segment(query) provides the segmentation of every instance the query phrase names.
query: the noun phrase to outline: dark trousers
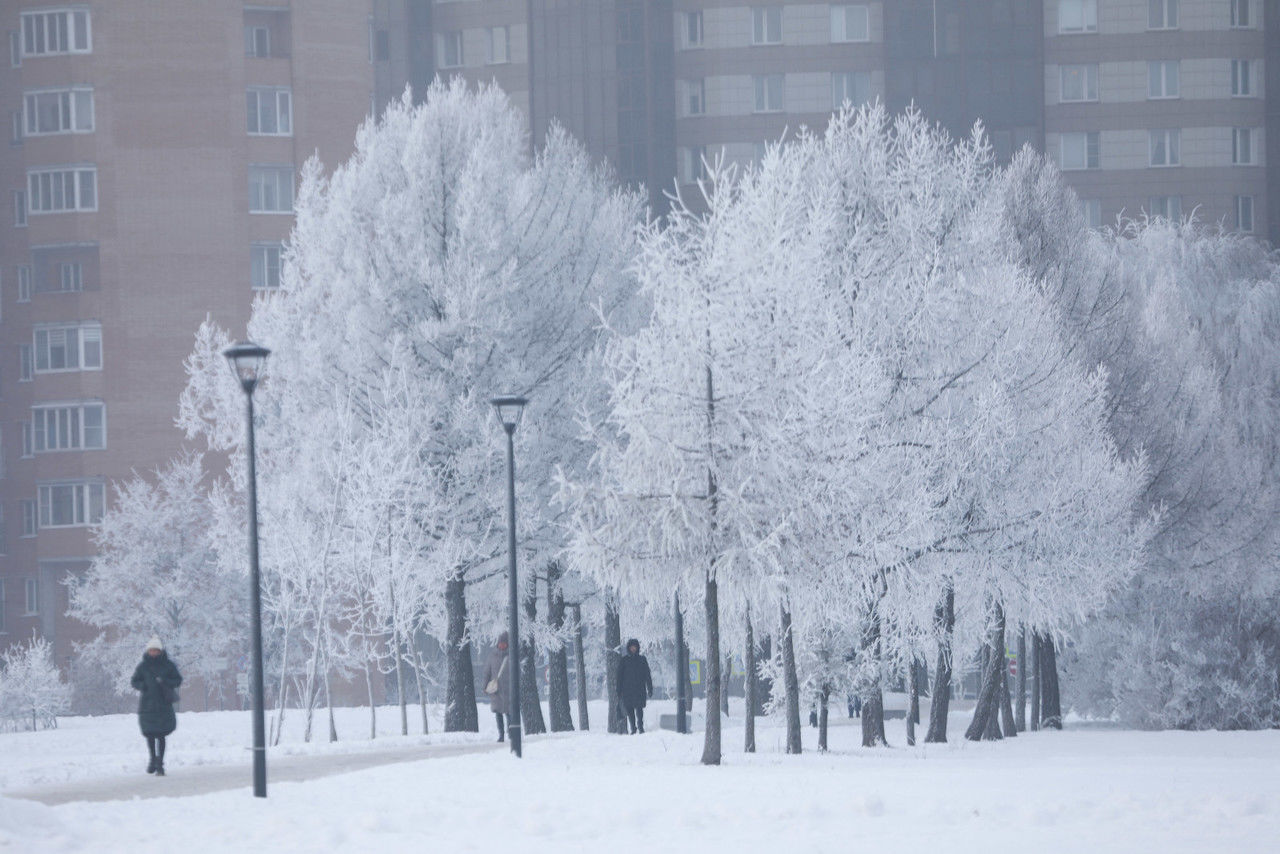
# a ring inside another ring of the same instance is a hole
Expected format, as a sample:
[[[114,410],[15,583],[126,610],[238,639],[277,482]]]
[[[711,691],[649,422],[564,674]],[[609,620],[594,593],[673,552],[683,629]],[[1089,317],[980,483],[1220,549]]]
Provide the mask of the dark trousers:
[[[165,736],[146,736],[146,739],[150,758],[159,762],[163,762],[165,747]]]
[[[495,715],[499,737],[498,741],[502,743],[505,739],[505,728],[504,715],[501,713],[495,713]]]
[[[638,708],[628,707],[624,706],[631,734],[639,733],[644,733],[644,711],[643,707]]]

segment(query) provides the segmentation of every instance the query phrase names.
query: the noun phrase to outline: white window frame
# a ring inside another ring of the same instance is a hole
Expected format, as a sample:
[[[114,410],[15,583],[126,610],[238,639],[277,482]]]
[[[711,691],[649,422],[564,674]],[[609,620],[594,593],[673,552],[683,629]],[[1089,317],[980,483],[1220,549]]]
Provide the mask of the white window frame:
[[[38,530],[38,516],[37,512],[36,501],[32,499],[24,499],[20,502],[22,510],[22,538],[31,538],[37,536]]]
[[[1159,60],[1148,62],[1148,100],[1159,100],[1176,99],[1180,97],[1180,62],[1176,60]]]
[[[1074,34],[1097,33],[1097,0],[1058,0],[1058,30],[1060,34]],[[1079,26],[1066,26],[1067,17],[1063,13],[1066,8],[1073,5],[1079,7]]]
[[[1178,195],[1152,196],[1148,202],[1148,214],[1153,217],[1161,217],[1173,222],[1180,222],[1182,218],[1182,197]]]
[[[65,324],[38,324],[32,329],[35,374],[47,374],[102,370],[102,327],[98,323]],[[63,367],[53,367],[58,339],[62,339]],[[88,345],[94,345],[97,352],[96,364],[87,358]],[[73,364],[67,354],[74,348],[67,345],[74,338],[75,359]]]
[[[30,420],[25,420],[21,422],[22,430],[21,441],[22,439],[22,447],[21,458],[27,459],[34,457],[34,427]]]
[[[57,292],[68,293],[76,293],[83,292],[83,266],[81,262],[75,261],[66,261],[58,263],[58,270],[59,276]]]
[[[102,450],[106,448],[107,425],[105,404],[99,401],[64,403],[44,403],[32,406],[32,418],[34,443],[33,450],[35,454],[56,453],[73,451]],[[90,432],[87,415],[91,410],[95,411],[97,420],[96,439]]]
[[[680,105],[681,115],[685,117],[694,117],[705,116],[707,112],[705,78],[680,80]]]
[[[702,10],[682,12],[681,31],[682,47],[686,49],[702,47],[705,43],[703,14]]]
[[[270,27],[253,24],[249,24],[244,26],[245,38],[245,54],[246,58],[262,59],[271,57],[271,42]],[[259,42],[259,33],[263,38],[260,46]]]
[[[39,578],[30,576],[24,578],[24,609],[23,616],[30,617],[39,615]]]
[[[74,86],[23,91],[23,129],[25,136],[30,137],[94,133],[95,127],[94,88],[86,86]],[[56,98],[57,126],[54,130],[41,130],[39,124],[41,116],[41,101],[48,98]],[[87,125],[82,121],[87,112]]]
[[[678,164],[681,183],[690,184],[695,183],[705,177],[706,173],[705,163],[706,147],[701,145],[678,148]]]
[[[842,72],[832,72],[831,77],[832,100],[833,110],[841,110],[844,103],[847,99],[853,108],[857,108],[871,99],[871,81],[869,72],[861,71],[846,71]],[[866,97],[861,99],[858,95],[858,80],[864,81],[866,86]],[[850,92],[851,87],[854,91]]]
[[[26,227],[28,222],[27,215],[26,190],[13,190],[14,212],[14,227]]]
[[[288,137],[293,135],[292,106],[292,96],[290,87],[255,87],[246,88],[246,109],[247,131],[250,136],[267,136]],[[264,119],[269,118],[275,125],[276,130],[264,130]]]
[[[249,212],[256,214],[292,214],[295,197],[295,173],[293,165],[275,164],[255,164],[249,166]],[[277,199],[275,207],[268,206],[269,198]],[[287,188],[287,206],[282,206],[284,201]]]
[[[1181,166],[1181,156],[1180,129],[1175,128],[1149,129],[1149,167],[1154,168],[1169,168]],[[1163,160],[1157,160],[1157,152],[1163,150]]]
[[[780,113],[785,111],[785,75],[781,73],[774,74],[753,75],[753,113]]]
[[[251,245],[250,265],[251,269],[251,289],[255,291],[273,291],[279,289],[283,280],[285,247],[281,242],[256,242]],[[274,283],[272,279],[272,253],[274,253]],[[258,275],[261,270],[261,279]]]
[[[33,370],[34,363],[32,347],[30,343],[23,343],[19,345],[19,382],[29,382],[33,381],[34,369]]]
[[[773,5],[751,7],[752,25],[751,44],[755,46],[778,45],[782,44],[782,6]]]
[[[869,7],[864,4],[833,4],[830,8],[831,30],[831,43],[862,43],[870,41],[870,24]],[[851,19],[861,26],[855,27],[855,35],[850,35],[850,25]],[[860,34],[856,32],[860,28]]]
[[[510,31],[508,25],[490,27],[486,31],[486,46],[487,50],[486,63],[490,65],[510,64]],[[502,39],[497,39],[500,34]]]
[[[1232,165],[1257,165],[1257,160],[1254,154],[1256,150],[1254,128],[1246,128],[1234,127],[1232,131]]]
[[[1180,5],[1179,0],[1148,0],[1148,30],[1177,30],[1180,26]]]
[[[1076,171],[1101,168],[1101,145],[1100,132],[1094,131],[1087,132],[1069,132],[1060,134],[1060,168],[1064,171]],[[1074,155],[1078,152],[1070,150],[1078,145],[1082,145],[1081,165],[1074,165],[1068,162],[1068,154]]]
[[[1253,28],[1251,10],[1250,5],[1253,0],[1231,0],[1230,7],[1230,27],[1240,29]]]
[[[37,484],[37,524],[39,529],[85,527],[98,524],[105,509],[105,483],[98,481],[59,481]],[[53,489],[72,489],[71,522],[53,523]]]
[[[1254,195],[1236,195],[1234,201],[1236,220],[1236,231],[1243,233],[1253,233],[1255,227],[1254,216]]]
[[[97,212],[97,171],[95,165],[76,165],[70,166],[45,167],[29,169],[27,173],[28,216],[63,213]],[[92,195],[91,203],[86,201],[86,195]]]
[[[1095,102],[1099,101],[1098,88],[1099,65],[1094,62],[1084,64],[1068,64],[1059,66],[1059,80],[1060,84],[1059,99],[1060,103]],[[1082,75],[1081,97],[1068,97],[1068,87],[1070,77],[1076,74]]]
[[[17,301],[21,303],[26,303],[31,301],[32,289],[32,267],[29,265],[17,265]]]
[[[1101,228],[1101,205],[1099,199],[1080,199],[1082,213],[1088,228]]]
[[[18,146],[22,145],[24,140],[23,125],[23,114],[21,110],[10,111],[11,123],[11,145]]]
[[[22,64],[22,35],[21,30],[9,31],[9,39],[11,66],[13,68],[19,68]]]
[[[437,68],[442,69],[453,69],[463,67],[465,63],[463,30],[453,30],[437,33]],[[456,56],[450,57],[450,47],[456,52]]]
[[[1231,64],[1231,97],[1253,97],[1252,74],[1253,65],[1250,59],[1232,59]]]
[[[81,6],[67,6],[25,11],[20,14],[22,38],[22,58],[92,53],[92,26],[89,8]],[[53,27],[55,39],[62,44],[62,50],[55,46],[51,50],[49,42],[51,23]]]

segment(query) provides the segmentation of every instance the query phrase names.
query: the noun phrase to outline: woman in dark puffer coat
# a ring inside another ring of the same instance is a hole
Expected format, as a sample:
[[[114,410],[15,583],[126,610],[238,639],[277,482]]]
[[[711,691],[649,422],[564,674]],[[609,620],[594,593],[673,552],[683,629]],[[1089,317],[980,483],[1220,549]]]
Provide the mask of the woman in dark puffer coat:
[[[176,666],[168,657],[159,638],[154,635],[149,641],[143,658],[135,670],[131,682],[133,688],[141,692],[138,713],[140,729],[147,742],[150,757],[146,772],[164,777],[163,763],[165,748],[165,738],[176,730],[176,718],[174,704],[178,698],[177,689],[182,683],[182,678]]]

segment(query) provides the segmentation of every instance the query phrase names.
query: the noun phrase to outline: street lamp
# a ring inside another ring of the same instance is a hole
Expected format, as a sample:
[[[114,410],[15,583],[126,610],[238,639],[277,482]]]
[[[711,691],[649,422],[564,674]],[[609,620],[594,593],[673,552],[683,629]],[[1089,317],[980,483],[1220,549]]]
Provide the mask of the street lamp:
[[[252,651],[253,659],[253,781],[255,797],[266,798],[266,772],[264,706],[264,690],[260,582],[258,553],[253,395],[269,350],[250,342],[239,342],[223,351],[235,377],[246,394],[248,483],[249,541]]]
[[[516,551],[516,530],[514,472],[514,432],[519,424],[527,399],[516,395],[504,395],[492,398],[490,402],[495,407],[507,437],[507,494],[509,562],[508,566],[509,608],[509,626],[508,633],[511,646],[509,653],[509,688],[510,706],[508,718],[509,738],[512,752],[519,758],[522,754],[521,747],[520,690],[520,640],[518,620],[518,593]]]

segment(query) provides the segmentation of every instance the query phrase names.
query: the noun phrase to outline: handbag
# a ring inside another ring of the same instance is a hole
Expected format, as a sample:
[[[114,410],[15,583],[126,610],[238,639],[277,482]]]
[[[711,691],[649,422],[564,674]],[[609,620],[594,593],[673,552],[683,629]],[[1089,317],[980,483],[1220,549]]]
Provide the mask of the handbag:
[[[506,666],[509,655],[503,659],[498,672],[493,679],[489,681],[485,688],[485,692],[490,695],[498,693],[499,687],[499,681]]]
[[[176,704],[179,702],[180,698],[179,692],[177,688],[164,683],[162,687],[162,694],[165,700],[171,704]]]

